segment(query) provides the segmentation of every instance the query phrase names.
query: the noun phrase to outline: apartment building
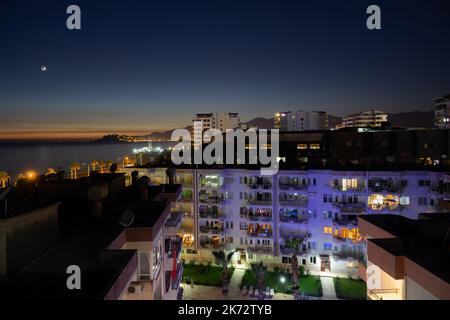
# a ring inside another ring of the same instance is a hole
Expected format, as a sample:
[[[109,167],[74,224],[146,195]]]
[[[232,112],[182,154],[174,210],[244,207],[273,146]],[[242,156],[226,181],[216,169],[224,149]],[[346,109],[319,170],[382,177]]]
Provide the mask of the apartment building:
[[[401,216],[389,214],[383,215],[363,215],[358,218],[360,231],[367,242],[367,267],[364,278],[367,283],[367,295],[371,300],[450,300],[450,258],[449,249],[450,213],[427,213],[419,215],[418,219],[411,219]]]
[[[259,176],[259,171],[239,168],[215,169],[183,169],[177,170],[175,181],[183,184],[182,199],[185,210],[180,236],[183,240],[183,256],[186,260],[213,261],[212,250],[236,250],[240,253],[233,256],[233,264],[246,268],[251,262],[264,261],[270,268],[279,267],[288,270],[293,253],[297,255],[301,264],[308,270],[342,275],[357,274],[361,263],[366,264],[366,245],[357,224],[357,217],[364,214],[375,215],[393,214],[416,219],[419,213],[443,211],[437,205],[450,194],[447,188],[450,176],[442,172],[420,171],[345,171],[323,170],[283,170],[271,177]],[[157,168],[138,169],[156,183],[165,179],[164,170]]]
[[[435,112],[434,123],[437,128],[444,129],[449,129],[450,127],[450,94],[448,94],[441,97],[436,98],[434,99],[435,103]]]
[[[271,268],[278,267],[289,270],[292,256],[296,254],[300,263],[308,270],[339,275],[355,274],[366,275],[361,272],[361,265],[366,265],[366,243],[357,225],[357,216],[394,214],[414,219],[421,213],[433,213],[442,211],[442,205],[450,196],[449,190],[448,162],[441,156],[448,153],[448,130],[402,130],[386,131],[368,130],[361,132],[356,130],[289,132],[280,134],[280,169],[277,175],[262,177],[258,167],[249,165],[176,166],[175,182],[183,186],[181,199],[183,215],[179,236],[183,239],[183,256],[186,260],[213,261],[212,250],[238,250],[233,257],[235,266],[247,267],[251,262],[262,261]],[[167,183],[166,168],[152,165],[126,169],[149,177],[152,184]]]
[[[182,216],[178,209],[181,185],[168,185],[150,186],[146,177],[133,181],[133,185],[126,187],[124,174],[97,174],[88,178],[78,179],[57,178],[39,181],[23,181],[8,194],[8,212],[0,218],[0,297],[28,299],[69,299],[138,300],[181,299],[183,294],[180,284],[183,270],[181,259],[181,239],[178,234]],[[70,290],[65,283],[70,275],[67,271],[68,266],[80,267],[81,290]],[[24,206],[23,193],[29,199]]]
[[[347,127],[368,128],[376,128],[382,126],[388,122],[388,116],[385,112],[377,110],[371,110],[365,111],[360,113],[352,114],[345,117],[343,119],[342,127]]]
[[[275,113],[274,118],[274,128],[284,132],[289,131],[299,131],[322,130],[328,130],[328,117],[325,111],[288,111],[286,112],[279,112]]]
[[[194,116],[193,121],[193,127],[196,132],[203,132],[209,129],[217,129],[224,133],[228,129],[234,129],[239,127],[240,123],[239,114],[235,112],[218,112],[214,113],[199,113]],[[203,141],[203,136],[193,136],[194,148],[198,148],[202,145]]]

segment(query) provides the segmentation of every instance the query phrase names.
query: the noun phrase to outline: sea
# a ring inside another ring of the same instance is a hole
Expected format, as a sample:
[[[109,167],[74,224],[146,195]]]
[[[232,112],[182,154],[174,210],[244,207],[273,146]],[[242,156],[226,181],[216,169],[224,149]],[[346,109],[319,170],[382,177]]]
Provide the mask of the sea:
[[[45,173],[48,168],[69,172],[70,165],[74,162],[81,164],[81,171],[87,170],[87,166],[92,160],[105,161],[110,160],[121,164],[125,156],[133,157],[133,150],[148,146],[148,142],[115,144],[111,144],[80,142],[30,142],[28,143],[0,143],[0,171],[5,171],[12,177],[31,170],[41,173]],[[174,142],[168,141],[151,142],[153,147],[160,147],[165,149],[174,145]]]

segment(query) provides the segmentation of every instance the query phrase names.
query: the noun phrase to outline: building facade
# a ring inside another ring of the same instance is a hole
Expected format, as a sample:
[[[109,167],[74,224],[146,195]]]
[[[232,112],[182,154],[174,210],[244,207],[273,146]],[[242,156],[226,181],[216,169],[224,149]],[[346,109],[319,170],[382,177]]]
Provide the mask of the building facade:
[[[447,94],[447,95],[440,97],[434,99],[435,103],[435,115],[434,122],[435,126],[441,129],[449,129],[450,127],[450,94]]]
[[[446,173],[427,171],[344,171],[322,170],[283,170],[271,177],[259,176],[259,170],[231,169],[178,169],[176,175],[176,182],[183,185],[182,197],[183,217],[180,236],[183,240],[183,256],[185,260],[214,261],[212,250],[239,251],[233,258],[234,265],[244,267],[254,262],[262,261],[271,268],[277,267],[289,271],[292,255],[297,254],[299,263],[308,271],[325,272],[337,275],[357,274],[361,263],[366,264],[366,244],[357,226],[357,217],[366,214],[393,214],[416,219],[419,213],[441,211],[437,204],[449,195],[446,187],[450,179]],[[165,179],[164,170],[156,168],[138,169],[156,183]]]
[[[277,112],[274,117],[274,128],[284,132],[289,131],[297,131],[320,130],[328,130],[328,118],[326,112],[322,111],[288,111],[286,112]]]
[[[368,128],[375,128],[380,127],[388,122],[388,116],[385,112],[376,110],[365,111],[360,113],[354,114],[349,115],[343,118],[342,127],[347,127]]]

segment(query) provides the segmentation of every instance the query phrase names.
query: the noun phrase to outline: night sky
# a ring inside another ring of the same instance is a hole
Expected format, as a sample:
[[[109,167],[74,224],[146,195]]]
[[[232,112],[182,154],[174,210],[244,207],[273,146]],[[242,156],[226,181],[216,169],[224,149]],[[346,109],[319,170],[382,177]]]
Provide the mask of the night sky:
[[[237,111],[245,121],[259,116],[270,117],[275,111],[297,109],[311,110],[320,109],[338,115],[374,108],[394,112],[433,109],[433,97],[450,93],[450,0],[408,1],[372,1],[352,0],[332,1],[234,0],[132,1],[92,0],[18,1],[0,0],[0,138],[16,136],[20,133],[51,132],[60,138],[70,131],[85,134],[96,132],[133,132],[184,126],[190,124],[193,113],[215,111]],[[366,27],[366,7],[377,3],[382,9],[382,31],[369,31]],[[71,31],[66,28],[66,7],[71,4],[80,5],[82,13],[82,31]],[[45,73],[40,70],[41,64],[49,67]]]

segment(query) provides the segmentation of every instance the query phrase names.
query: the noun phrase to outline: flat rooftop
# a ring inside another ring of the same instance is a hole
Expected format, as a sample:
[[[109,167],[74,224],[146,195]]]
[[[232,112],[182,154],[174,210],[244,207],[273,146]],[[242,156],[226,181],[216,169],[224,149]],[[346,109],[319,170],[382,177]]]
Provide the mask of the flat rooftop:
[[[450,213],[438,213],[434,218],[432,214],[424,214],[424,218],[416,220],[409,219],[401,216],[388,214],[372,215],[363,215],[358,217],[390,233],[396,237],[391,239],[373,239],[367,240],[396,256],[405,256],[435,275],[449,283],[450,283]]]

